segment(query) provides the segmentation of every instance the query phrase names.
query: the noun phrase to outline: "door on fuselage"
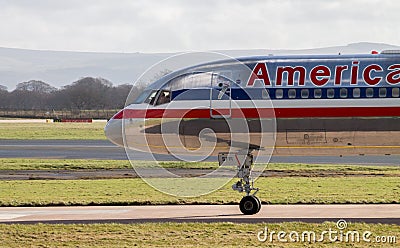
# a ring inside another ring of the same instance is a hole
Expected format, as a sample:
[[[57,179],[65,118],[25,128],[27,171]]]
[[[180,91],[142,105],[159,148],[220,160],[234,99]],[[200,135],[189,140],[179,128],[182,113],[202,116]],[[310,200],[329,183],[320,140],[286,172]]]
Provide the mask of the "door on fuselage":
[[[213,73],[211,76],[210,104],[210,118],[230,118],[232,115],[232,106],[231,93],[232,81],[225,77],[218,74]]]

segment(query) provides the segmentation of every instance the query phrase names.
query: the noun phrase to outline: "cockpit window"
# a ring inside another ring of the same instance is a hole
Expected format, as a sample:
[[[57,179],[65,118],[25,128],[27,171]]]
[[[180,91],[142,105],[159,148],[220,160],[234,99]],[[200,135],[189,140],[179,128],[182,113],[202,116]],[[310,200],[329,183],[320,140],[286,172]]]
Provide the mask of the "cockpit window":
[[[144,91],[140,94],[139,95],[132,103],[134,104],[138,104],[142,103],[146,100],[147,100],[148,97],[151,92],[151,90],[146,90]]]
[[[171,96],[170,91],[165,90],[161,90],[158,97],[156,105],[164,104],[170,102],[171,98]]]
[[[158,105],[167,103],[171,101],[171,95],[170,91],[166,90],[147,90],[145,91],[139,95],[133,103],[133,104],[137,104],[146,103],[152,105]]]
[[[171,101],[172,91],[176,91],[184,89],[201,88],[208,88],[214,85],[220,87],[219,85],[224,85],[228,84],[231,85],[231,80],[221,75],[211,73],[203,72],[189,72],[191,73],[183,74],[171,79],[162,85],[158,85],[159,89],[148,89],[141,93],[136,99],[133,103],[138,104],[146,103],[152,105],[159,105],[167,103]]]
[[[153,105],[155,101],[157,93],[157,90],[153,90],[143,102],[146,103],[151,104],[149,105]]]

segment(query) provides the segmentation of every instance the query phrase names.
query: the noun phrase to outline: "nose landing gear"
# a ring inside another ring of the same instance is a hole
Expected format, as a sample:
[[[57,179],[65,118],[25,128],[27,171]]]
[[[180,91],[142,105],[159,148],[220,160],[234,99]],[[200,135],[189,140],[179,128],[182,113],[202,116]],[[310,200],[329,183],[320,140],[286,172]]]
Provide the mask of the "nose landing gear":
[[[239,154],[228,154],[224,153],[219,155],[219,162],[221,166],[225,162],[229,160],[235,161],[237,165],[237,176],[240,180],[236,183],[232,185],[232,189],[241,193],[245,192],[246,195],[241,199],[239,206],[242,213],[246,215],[251,215],[255,214],[259,212],[261,208],[261,202],[257,196],[255,196],[259,189],[254,187],[254,182],[251,177],[251,173],[253,162],[253,155],[250,153],[246,154],[244,159],[241,162],[238,158]],[[251,193],[252,191],[256,191],[252,194]]]

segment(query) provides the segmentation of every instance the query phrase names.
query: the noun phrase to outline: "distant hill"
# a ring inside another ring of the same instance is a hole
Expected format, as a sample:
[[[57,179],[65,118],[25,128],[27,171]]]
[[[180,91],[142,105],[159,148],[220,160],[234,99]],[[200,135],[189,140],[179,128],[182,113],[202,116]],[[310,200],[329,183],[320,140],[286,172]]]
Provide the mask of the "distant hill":
[[[144,72],[151,66],[156,63],[175,54],[172,53],[104,53],[80,52],[44,51],[30,50],[7,48],[0,48],[0,84],[6,86],[9,90],[13,90],[18,83],[34,80],[45,82],[51,85],[59,88],[85,77],[104,78],[112,82],[117,85],[122,84],[131,84]],[[364,42],[342,46],[297,50],[271,50],[265,49],[243,50],[231,50],[215,51],[229,56],[236,57],[256,55],[279,54],[332,54],[369,53],[373,50],[381,51],[387,49],[400,49],[400,46],[391,45],[379,43],[368,43]]]

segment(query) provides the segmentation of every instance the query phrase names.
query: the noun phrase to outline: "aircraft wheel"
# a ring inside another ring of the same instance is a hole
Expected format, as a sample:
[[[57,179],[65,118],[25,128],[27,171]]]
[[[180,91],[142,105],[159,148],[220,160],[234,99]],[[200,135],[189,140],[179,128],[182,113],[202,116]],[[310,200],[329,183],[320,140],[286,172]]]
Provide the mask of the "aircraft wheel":
[[[259,208],[258,206],[257,214],[260,210],[262,205],[261,202],[261,201],[258,197],[254,196],[255,199],[257,200]]]
[[[257,197],[250,195],[248,196],[244,196],[240,202],[239,207],[240,205],[240,210],[243,214],[248,215],[252,215],[258,213],[261,207],[261,205],[259,200]]]

